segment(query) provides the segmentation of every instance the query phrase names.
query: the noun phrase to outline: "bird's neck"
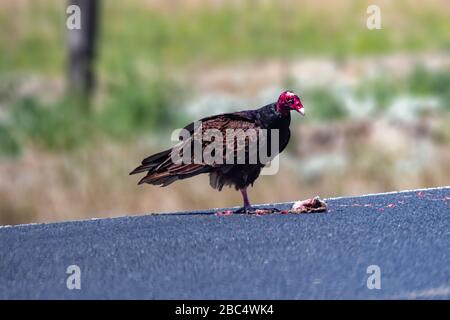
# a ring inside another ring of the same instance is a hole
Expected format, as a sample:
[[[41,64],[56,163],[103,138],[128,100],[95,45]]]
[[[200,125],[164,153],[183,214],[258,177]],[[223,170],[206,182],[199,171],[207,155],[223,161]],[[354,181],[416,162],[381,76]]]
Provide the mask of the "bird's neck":
[[[275,110],[280,114],[283,116],[289,116],[290,114],[290,110],[283,105],[280,101],[279,101],[275,103]]]
[[[280,118],[289,118],[290,120],[290,110],[288,110],[285,108],[279,105],[279,103],[273,103],[274,107],[272,107],[273,112],[275,117]]]
[[[258,117],[262,122],[270,127],[278,127],[281,123],[289,125],[290,121],[290,112],[286,114],[287,113],[282,113],[277,110],[276,103],[272,103],[272,104],[267,105],[258,110],[257,109]]]

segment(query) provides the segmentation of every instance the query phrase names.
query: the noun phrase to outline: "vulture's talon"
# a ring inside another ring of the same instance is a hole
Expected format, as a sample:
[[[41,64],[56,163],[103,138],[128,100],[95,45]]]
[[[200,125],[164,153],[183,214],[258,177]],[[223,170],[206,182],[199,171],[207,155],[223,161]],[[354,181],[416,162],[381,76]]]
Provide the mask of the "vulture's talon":
[[[234,211],[235,214],[254,214],[256,213],[256,209],[250,206],[244,206]]]

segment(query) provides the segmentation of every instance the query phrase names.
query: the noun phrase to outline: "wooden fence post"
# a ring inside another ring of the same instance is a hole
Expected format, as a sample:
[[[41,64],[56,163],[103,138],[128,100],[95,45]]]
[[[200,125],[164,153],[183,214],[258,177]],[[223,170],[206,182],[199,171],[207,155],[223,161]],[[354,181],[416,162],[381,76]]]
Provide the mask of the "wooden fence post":
[[[74,5],[79,7],[81,23],[80,28],[69,28],[67,33],[68,53],[68,85],[67,89],[68,93],[78,95],[89,98],[95,86],[95,79],[94,62],[96,51],[96,44],[99,20],[99,0],[68,0],[68,6]]]

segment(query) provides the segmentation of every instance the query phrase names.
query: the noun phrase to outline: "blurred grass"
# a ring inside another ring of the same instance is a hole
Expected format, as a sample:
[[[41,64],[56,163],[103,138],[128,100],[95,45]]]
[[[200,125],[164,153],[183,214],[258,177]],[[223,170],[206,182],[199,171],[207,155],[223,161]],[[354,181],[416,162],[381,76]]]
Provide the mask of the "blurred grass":
[[[311,101],[310,106],[308,114],[308,120],[319,121],[333,121],[343,119],[347,117],[347,113],[344,108],[343,103],[336,95],[325,88],[317,88],[305,93],[305,101]]]
[[[444,107],[450,112],[450,72],[447,70],[442,70],[435,72],[431,72],[427,70],[422,66],[417,66],[413,72],[408,79],[407,83],[408,89],[412,94],[419,95],[431,95],[439,98],[444,103]]]
[[[80,102],[38,86],[30,90],[29,83],[40,82],[55,78],[62,84],[66,65],[65,15],[66,1],[53,0],[5,0],[0,2],[0,156],[0,173],[0,223],[43,221],[115,215],[134,212],[161,211],[234,205],[240,202],[239,194],[231,191],[215,197],[208,185],[207,177],[200,177],[163,189],[136,188],[136,180],[123,178],[139,159],[157,150],[137,143],[119,143],[145,133],[153,137],[163,130],[187,123],[186,112],[177,112],[184,93],[172,77],[180,70],[189,73],[192,66],[206,69],[210,66],[245,62],[298,59],[303,56],[325,56],[332,61],[344,61],[349,57],[407,52],[440,51],[450,50],[450,6],[446,0],[423,1],[415,0],[380,1],[383,30],[371,31],[366,28],[366,8],[372,2],[344,0],[329,2],[323,0],[309,1],[245,1],[238,5],[233,1],[214,1],[218,6],[210,5],[208,1],[102,0],[102,16],[97,58],[95,67],[99,78],[98,89],[90,112],[79,106]],[[339,137],[357,150],[347,152],[350,163],[348,171],[335,170],[312,182],[283,167],[279,175],[260,179],[251,195],[255,202],[284,201],[320,195],[329,196],[448,184],[450,128],[448,114],[440,119],[438,148],[440,155],[430,167],[406,177],[393,175],[397,153],[384,155],[376,145],[364,140],[353,141],[359,134],[326,132],[325,137]],[[410,75],[401,79],[385,76],[363,82],[357,89],[357,97],[373,99],[379,112],[385,110],[398,95],[434,96],[444,101],[443,107],[450,108],[450,72],[443,70],[433,73],[419,66]],[[319,88],[303,93],[308,106],[308,119],[326,121],[344,120],[348,115],[341,97],[328,88]],[[311,131],[314,125],[327,130],[322,124],[304,123],[305,131]],[[298,135],[292,140],[305,144],[310,140]],[[3,156],[20,155],[22,150],[23,157],[6,161]],[[299,147],[292,142],[289,147],[293,155]],[[295,168],[302,159],[299,155],[295,160]],[[324,141],[320,141],[313,146],[320,147]],[[380,137],[381,129],[373,136]]]
[[[13,130],[17,137],[24,142],[30,142],[41,146],[50,150],[67,150],[79,145],[82,142],[89,141],[92,129],[88,121],[89,117],[83,113],[82,109],[68,101],[59,101],[55,103],[43,105],[35,98],[31,97],[25,97],[17,102],[12,109],[11,116],[11,123]]]
[[[11,101],[13,135],[4,124],[2,130],[9,133],[1,136],[3,149],[15,153],[17,141],[28,137],[35,142],[51,149],[67,149],[78,145],[96,130],[119,139],[129,137],[148,129],[181,124],[175,111],[166,105],[174,106],[182,99],[182,93],[170,79],[174,69],[199,64],[205,65],[254,59],[277,58],[288,58],[301,55],[325,55],[343,58],[349,56],[374,54],[391,52],[450,48],[450,31],[449,6],[440,0],[427,3],[416,1],[398,1],[381,4],[383,29],[375,31],[368,30],[365,25],[367,1],[337,1],[330,5],[315,1],[259,1],[223,2],[216,9],[205,2],[191,8],[189,0],[175,3],[160,1],[131,1],[108,0],[103,2],[96,68],[99,76],[101,98],[94,114],[83,114],[68,98],[60,97],[50,104],[41,102],[39,96],[23,97],[16,101]],[[0,78],[14,74],[54,74],[61,77],[65,69],[65,2],[50,0],[33,1],[24,0],[17,4],[13,1],[5,1],[0,7]],[[434,75],[418,70],[406,83],[387,78],[378,79],[362,84],[358,90],[358,96],[374,95],[377,106],[386,107],[398,92],[428,93],[449,100],[449,74],[444,72]],[[311,117],[319,120],[345,118],[345,111],[339,98],[322,88],[308,94],[314,106]],[[2,84],[0,88],[0,100],[10,100],[11,88]]]
[[[110,93],[105,102],[105,108],[97,118],[98,128],[114,138],[120,139],[127,138],[136,134],[151,130],[151,129],[158,130],[177,125],[177,114],[173,107],[178,103],[182,92],[171,80],[162,75],[155,79],[150,79],[141,75],[133,69],[128,69],[124,71],[125,77],[124,81],[117,83],[109,83],[106,89]]]
[[[19,154],[21,149],[20,144],[18,140],[12,133],[12,131],[10,125],[8,125],[0,124],[0,156],[14,156]]]
[[[105,90],[109,93],[99,105],[99,109],[89,112],[79,106],[80,102],[69,97],[59,99],[50,103],[43,103],[37,96],[25,96],[12,102],[7,121],[0,121],[0,151],[2,155],[18,155],[22,145],[33,144],[48,150],[69,150],[83,145],[95,142],[97,137],[105,137],[118,141],[125,141],[147,132],[155,132],[181,126],[189,120],[183,118],[183,113],[177,112],[177,106],[181,104],[182,90],[166,77],[161,76],[156,79],[145,77],[136,70],[128,69],[122,72],[123,78],[117,81],[107,82]],[[373,99],[376,113],[384,112],[396,97],[403,95],[419,97],[433,97],[441,101],[443,111],[450,111],[450,72],[445,70],[430,71],[419,65],[405,79],[396,79],[385,76],[361,82],[356,89],[355,97],[359,99]],[[309,104],[307,121],[332,121],[345,120],[349,115],[341,96],[335,91],[327,88],[320,87],[313,89],[305,90],[303,95],[304,103]],[[8,100],[10,92],[5,92],[4,96],[0,95],[0,101]]]
[[[356,89],[356,96],[361,99],[368,98],[374,99],[376,107],[380,111],[385,110],[393,100],[396,97],[400,95],[408,95],[416,97],[433,97],[439,99],[444,109],[450,111],[450,70],[442,70],[432,71],[427,69],[422,65],[416,65],[413,69],[403,80],[386,75],[362,82]]]
[[[53,102],[43,102],[37,96],[24,96],[14,101],[11,105],[7,120],[0,122],[0,150],[3,155],[19,155],[21,146],[34,145],[50,151],[70,150],[88,144],[93,144],[98,138],[107,137],[112,140],[122,141],[152,130],[164,130],[177,125],[177,117],[172,107],[176,102],[177,95],[173,94],[174,86],[170,81],[161,81],[161,79],[150,81],[143,81],[136,75],[131,73],[123,83],[111,84],[110,93],[99,109],[89,112],[87,108],[80,107],[80,103],[89,103],[71,96],[59,98]]]
[[[0,72],[11,71],[18,73],[26,71],[55,72],[61,72],[64,65],[65,29],[65,1],[42,1],[6,1],[0,5]]]
[[[125,2],[117,0],[102,1],[102,23],[101,28],[99,70],[113,74],[122,67],[124,61],[150,61],[156,64],[183,66],[187,64],[223,62],[259,58],[288,57],[312,54],[339,56],[376,54],[401,50],[410,51],[425,49],[450,49],[450,29],[449,8],[445,1],[435,1],[424,3],[416,1],[398,1],[381,4],[383,29],[375,31],[368,30],[365,25],[366,11],[369,1],[336,1],[329,5],[318,5],[313,1],[288,1],[270,2],[244,1],[239,5],[226,1],[217,10],[205,5],[188,11],[182,3],[166,10],[153,6],[145,1],[133,0]],[[61,1],[42,0],[38,1],[27,1],[25,6],[8,6],[0,12],[0,35],[1,51],[0,70],[23,69],[50,72],[64,69],[64,16],[65,3]]]

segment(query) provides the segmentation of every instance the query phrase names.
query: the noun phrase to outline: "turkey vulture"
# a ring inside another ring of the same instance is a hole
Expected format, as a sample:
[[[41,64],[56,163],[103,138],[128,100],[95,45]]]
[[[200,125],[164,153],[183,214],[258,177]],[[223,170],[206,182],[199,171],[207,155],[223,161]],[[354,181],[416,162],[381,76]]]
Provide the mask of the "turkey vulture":
[[[129,174],[147,172],[138,184],[146,183],[155,185],[166,186],[176,181],[192,177],[199,174],[208,173],[211,187],[220,191],[225,185],[234,187],[242,193],[244,206],[235,212],[251,213],[252,209],[247,194],[247,187],[253,184],[258,177],[263,167],[275,156],[284,150],[290,138],[290,132],[289,128],[291,120],[290,111],[295,110],[304,116],[304,109],[299,97],[290,91],[283,91],[277,101],[257,109],[216,115],[204,118],[185,127],[183,131],[188,134],[177,145],[170,149],[155,154],[145,158],[140,165]],[[195,149],[201,152],[212,151],[208,154],[214,160],[207,161],[196,158]],[[230,140],[228,133],[237,131],[243,134],[244,139],[239,140],[237,135]],[[198,136],[203,137],[209,132],[213,132],[214,139],[197,139]],[[260,151],[264,148],[270,156],[261,160]],[[210,147],[216,142],[215,149]],[[238,155],[243,155],[244,162]],[[256,144],[256,149],[251,147]]]

